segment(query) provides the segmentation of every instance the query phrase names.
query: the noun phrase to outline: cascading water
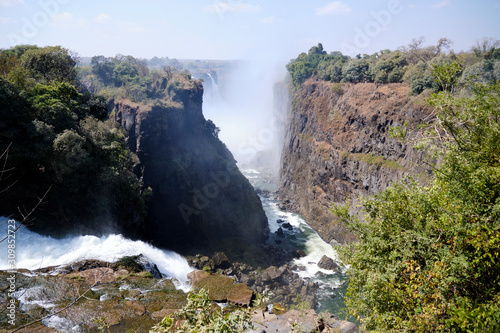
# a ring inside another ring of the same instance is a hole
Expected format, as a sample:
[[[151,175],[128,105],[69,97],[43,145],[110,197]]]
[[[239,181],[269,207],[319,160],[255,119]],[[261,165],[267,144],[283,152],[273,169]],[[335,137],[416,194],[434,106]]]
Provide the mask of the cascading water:
[[[32,270],[43,267],[65,265],[76,261],[88,259],[96,259],[113,262],[125,256],[130,256],[142,254],[154,262],[160,271],[168,277],[172,278],[177,287],[185,291],[190,289],[187,279],[187,274],[193,270],[188,264],[185,258],[172,251],[157,248],[141,241],[134,241],[115,234],[100,237],[92,236],[75,236],[57,239],[32,232],[25,227],[21,227],[15,234],[15,256],[16,268],[24,268]],[[9,268],[7,259],[8,247],[7,240],[0,244],[0,270],[5,270]],[[7,221],[6,217],[0,217],[0,225],[3,229],[2,238],[7,234]]]
[[[212,99],[214,103],[222,101],[221,94],[220,96],[219,88],[213,77],[209,71],[207,74],[211,80],[211,99]]]
[[[325,255],[335,260],[337,259],[337,254],[331,245],[322,240],[315,230],[310,227],[300,215],[293,213],[282,211],[278,206],[278,201],[271,197],[261,196],[261,200],[265,211],[269,221],[270,235],[268,242],[273,245],[280,244],[278,245],[288,250],[295,250],[299,249],[305,252],[306,256],[294,260],[293,264],[301,268],[295,272],[304,279],[309,279],[319,284],[317,299],[318,301],[315,309],[318,313],[323,311],[327,311],[333,314],[339,314],[345,308],[344,297],[347,279],[344,268],[337,271],[331,271],[319,268],[317,264],[324,254]],[[271,191],[275,189],[273,184],[267,182],[263,182],[261,175],[257,170],[248,169],[243,171],[254,187]],[[282,227],[283,223],[289,223],[294,227],[290,230]],[[281,226],[285,236],[279,236],[275,233]],[[285,222],[278,223],[278,219]]]

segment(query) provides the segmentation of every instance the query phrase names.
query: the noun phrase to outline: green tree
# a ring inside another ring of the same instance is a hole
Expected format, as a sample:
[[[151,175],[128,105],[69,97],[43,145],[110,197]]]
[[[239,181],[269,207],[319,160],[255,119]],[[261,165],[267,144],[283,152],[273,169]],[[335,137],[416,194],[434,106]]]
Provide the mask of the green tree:
[[[27,70],[30,76],[38,81],[46,83],[52,81],[76,83],[76,62],[69,53],[68,50],[59,46],[49,46],[51,47],[37,48],[30,48],[22,54],[20,65]]]
[[[350,280],[346,300],[350,313],[358,317],[367,330],[428,332],[433,331],[477,332],[499,332],[500,326],[500,85],[470,84],[470,90],[460,95],[446,90],[432,96],[428,102],[435,107],[438,120],[431,125],[438,130],[433,137],[442,138],[432,144],[441,157],[441,164],[435,165],[435,179],[426,186],[420,186],[415,181],[408,179],[363,202],[366,215],[364,223],[350,215],[347,206],[334,208],[335,212],[358,234],[359,241],[340,249],[342,260],[349,265]]]
[[[342,72],[343,76],[346,81],[355,83],[360,82],[367,80],[371,81],[369,71],[369,65],[366,59],[354,59],[349,62],[343,67]]]

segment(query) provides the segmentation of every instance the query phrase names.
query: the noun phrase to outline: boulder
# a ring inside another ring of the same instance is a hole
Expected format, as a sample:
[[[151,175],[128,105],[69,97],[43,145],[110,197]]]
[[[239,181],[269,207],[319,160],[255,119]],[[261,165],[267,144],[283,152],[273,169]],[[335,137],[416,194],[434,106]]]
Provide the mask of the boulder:
[[[269,281],[277,281],[281,279],[285,270],[285,267],[281,267],[279,268],[275,266],[272,266],[268,268],[262,273],[262,281],[266,282]]]
[[[292,230],[293,228],[293,227],[290,223],[286,222],[287,223],[283,223],[282,226],[284,228],[288,228],[286,229]]]
[[[148,258],[142,254],[140,254],[136,259],[138,263],[142,266],[142,270],[150,272],[153,276],[154,278],[159,279],[163,277],[162,273],[159,270],[156,264],[154,263]]]
[[[282,228],[280,226],[276,232],[277,235],[280,236],[284,236],[284,233]]]
[[[231,267],[231,263],[227,256],[226,256],[224,252],[216,252],[212,258],[214,266],[214,269],[225,269]]]
[[[217,274],[211,274],[207,272],[199,270],[188,273],[188,277],[192,282],[193,288],[198,290],[203,288],[208,290],[210,300],[218,302],[230,302],[230,303],[242,306],[250,306],[253,295],[253,291],[249,289],[247,285],[243,283],[236,283],[232,278]]]
[[[299,249],[295,251],[294,252],[293,254],[295,258],[299,258],[307,256],[306,255],[306,254],[303,250]]]
[[[317,265],[321,268],[323,269],[330,270],[336,270],[339,266],[332,258],[328,257],[325,255],[323,255]]]

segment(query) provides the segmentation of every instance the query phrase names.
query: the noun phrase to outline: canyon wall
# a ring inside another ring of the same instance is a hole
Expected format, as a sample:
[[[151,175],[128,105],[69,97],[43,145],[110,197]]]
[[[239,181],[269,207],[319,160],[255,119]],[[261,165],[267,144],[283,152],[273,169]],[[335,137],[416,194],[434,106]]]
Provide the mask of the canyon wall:
[[[351,199],[353,213],[359,212],[359,197],[372,195],[383,190],[406,175],[410,175],[424,183],[431,173],[424,163],[425,153],[389,136],[389,128],[402,125],[407,121],[409,132],[432,116],[430,107],[426,105],[423,96],[411,97],[409,86],[401,83],[377,85],[371,83],[341,84],[313,79],[309,79],[297,88],[291,89],[291,103],[282,155],[279,185],[279,195],[285,208],[301,213],[309,224],[316,230],[325,241],[333,243],[337,242],[346,243],[355,238],[344,225],[336,220],[330,210],[333,203],[342,204]]]
[[[135,172],[142,178],[145,190],[152,192],[147,202],[148,211],[142,237],[152,241],[159,246],[181,251],[185,249],[220,248],[223,241],[233,240],[250,243],[265,241],[268,231],[267,220],[259,198],[250,183],[240,172],[232,155],[223,143],[217,138],[217,129],[213,123],[204,119],[202,112],[203,87],[200,81],[191,81],[187,87],[177,89],[174,100],[167,103],[158,102],[148,106],[133,103],[128,100],[118,100],[113,102],[114,116],[125,131],[129,148],[137,154],[139,160]]]

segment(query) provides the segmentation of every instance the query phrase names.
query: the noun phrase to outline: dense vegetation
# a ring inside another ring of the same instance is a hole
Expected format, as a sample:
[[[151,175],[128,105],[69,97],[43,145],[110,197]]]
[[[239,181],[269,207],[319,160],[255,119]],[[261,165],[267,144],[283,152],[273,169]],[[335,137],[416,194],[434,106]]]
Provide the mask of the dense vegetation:
[[[434,69],[434,80],[444,89],[427,100],[435,109],[437,120],[419,134],[422,139],[415,143],[431,152],[436,178],[425,187],[410,178],[364,201],[363,206],[366,215],[363,219],[349,214],[348,206],[334,208],[334,212],[344,220],[359,237],[359,241],[340,249],[342,260],[349,265],[350,279],[346,301],[350,313],[358,317],[367,330],[424,332],[435,331],[468,332],[500,332],[500,84],[467,81],[463,84],[462,66],[454,62]],[[406,136],[405,128],[398,128],[393,132],[405,140]],[[468,68],[480,68],[476,65],[490,60],[482,60]]]
[[[433,67],[456,62],[463,68],[460,78],[460,82],[465,82],[473,77],[475,81],[488,82],[495,80],[500,80],[500,41],[487,38],[478,42],[476,46],[469,52],[456,53],[450,49],[451,43],[447,38],[440,39],[436,46],[423,47],[424,38],[415,39],[408,45],[394,51],[386,49],[370,55],[366,54],[352,58],[337,51],[328,54],[323,48],[322,44],[312,47],[307,54],[302,52],[296,59],[292,59],[287,66],[292,81],[296,86],[313,76],[319,79],[335,82],[372,82],[378,84],[404,82],[411,85],[412,94],[419,94],[428,88],[436,92],[443,89],[440,83],[433,75]]]
[[[66,49],[57,46],[40,48],[36,46],[23,45],[0,51],[0,151],[5,152],[2,161],[3,170],[0,187],[4,191],[0,205],[0,215],[12,215],[19,219],[30,211],[44,194],[48,193],[36,212],[37,220],[33,224],[34,229],[42,232],[62,235],[69,231],[84,231],[98,233],[114,227],[112,221],[120,220],[132,225],[140,222],[146,212],[139,179],[132,172],[135,156],[126,148],[124,136],[113,119],[108,119],[106,100],[87,91],[78,84],[76,62]]]

